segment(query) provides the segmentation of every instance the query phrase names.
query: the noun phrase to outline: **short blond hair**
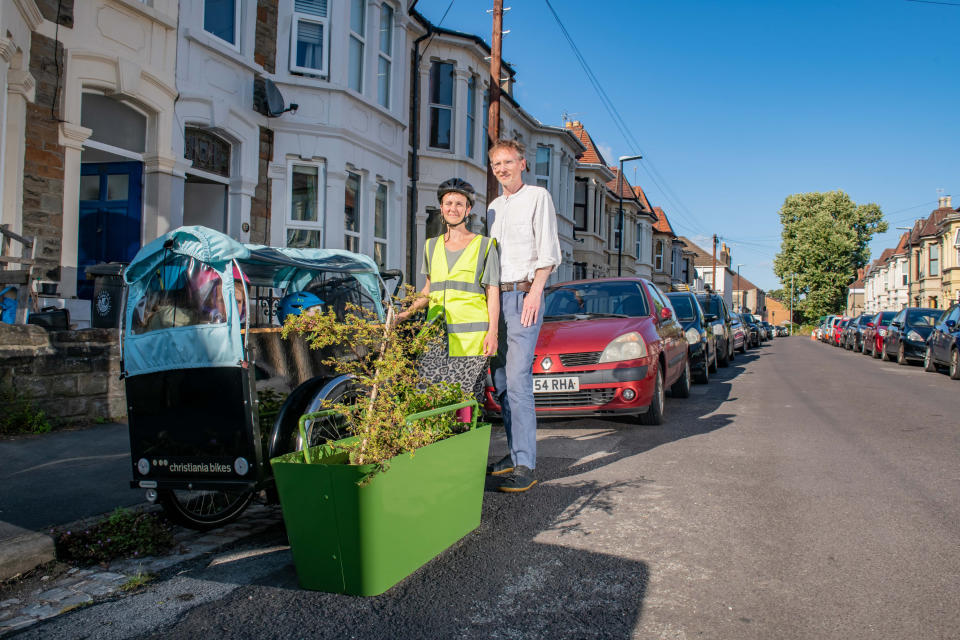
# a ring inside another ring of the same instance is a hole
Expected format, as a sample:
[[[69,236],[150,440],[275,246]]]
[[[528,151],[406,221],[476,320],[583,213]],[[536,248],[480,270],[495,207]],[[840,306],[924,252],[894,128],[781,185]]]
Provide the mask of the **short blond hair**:
[[[492,159],[492,155],[497,151],[501,149],[510,149],[515,151],[520,159],[524,159],[526,148],[524,144],[514,139],[500,139],[494,143],[489,150],[488,157]]]

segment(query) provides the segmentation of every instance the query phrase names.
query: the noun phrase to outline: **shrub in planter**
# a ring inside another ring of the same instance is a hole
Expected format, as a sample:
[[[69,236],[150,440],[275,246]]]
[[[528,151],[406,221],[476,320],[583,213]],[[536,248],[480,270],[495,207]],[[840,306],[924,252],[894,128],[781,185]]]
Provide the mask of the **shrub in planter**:
[[[350,344],[355,359],[327,362],[338,371],[355,375],[362,391],[354,404],[332,404],[327,410],[343,417],[350,437],[275,458],[272,464],[300,584],[305,588],[358,595],[376,595],[388,589],[479,525],[490,430],[490,426],[476,423],[477,407],[471,393],[455,385],[426,385],[416,375],[415,360],[437,334],[433,328],[397,331],[389,312],[386,324],[378,323],[373,316],[355,308],[355,314],[340,322],[330,314],[290,318],[284,329],[304,334],[315,349],[335,344]],[[473,407],[473,422],[458,423],[454,411],[467,406]],[[303,417],[300,429],[310,420],[319,414]]]

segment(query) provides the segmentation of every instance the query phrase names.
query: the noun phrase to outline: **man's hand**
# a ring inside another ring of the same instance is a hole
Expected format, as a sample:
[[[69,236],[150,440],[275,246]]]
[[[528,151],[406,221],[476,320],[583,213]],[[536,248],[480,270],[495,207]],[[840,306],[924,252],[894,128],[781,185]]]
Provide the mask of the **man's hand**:
[[[525,327],[529,327],[536,323],[540,308],[542,297],[542,290],[535,287],[532,287],[530,292],[525,296],[521,316],[521,324]]]
[[[496,331],[488,331],[483,342],[483,356],[491,357],[496,354],[498,346],[498,335]]]

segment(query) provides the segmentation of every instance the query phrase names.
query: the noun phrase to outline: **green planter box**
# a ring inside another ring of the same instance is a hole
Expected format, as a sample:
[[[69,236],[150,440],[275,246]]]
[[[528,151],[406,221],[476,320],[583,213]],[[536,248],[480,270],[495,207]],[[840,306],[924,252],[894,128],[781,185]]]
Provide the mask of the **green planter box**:
[[[471,430],[390,460],[390,469],[377,475],[364,487],[357,484],[373,467],[349,465],[345,453],[334,453],[329,445],[311,448],[308,453],[314,464],[305,464],[303,452],[294,452],[271,460],[299,582],[303,588],[328,592],[370,596],[382,593],[479,526],[491,429],[489,424],[475,424]]]

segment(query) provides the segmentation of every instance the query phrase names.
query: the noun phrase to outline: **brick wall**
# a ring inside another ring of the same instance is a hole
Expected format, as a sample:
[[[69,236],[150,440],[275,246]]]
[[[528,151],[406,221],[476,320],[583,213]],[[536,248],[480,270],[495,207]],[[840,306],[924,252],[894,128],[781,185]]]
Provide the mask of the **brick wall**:
[[[59,10],[59,24],[65,27],[72,28],[73,24],[74,6],[74,0],[35,0],[36,5],[45,19],[51,22],[57,22],[58,12]]]
[[[251,228],[250,241],[254,243],[269,244],[269,232],[271,209],[271,194],[268,176],[269,165],[273,155],[273,141],[274,135],[272,130],[261,127],[259,141],[258,181],[251,204]]]
[[[37,260],[43,278],[58,280],[61,248],[64,163],[64,148],[58,144],[60,101],[58,96],[53,108],[57,90],[56,56],[59,56],[61,84],[64,76],[62,47],[52,39],[33,32],[32,37],[30,71],[36,81],[36,101],[27,104],[23,196],[23,235],[39,238]]]
[[[52,418],[75,423],[126,416],[126,406],[123,383],[119,380],[120,364],[117,330],[101,329],[49,332],[38,326],[0,324],[0,384],[8,385],[30,400]]]
[[[256,63],[261,65],[268,73],[275,73],[278,8],[278,0],[257,0],[257,22],[255,32],[255,44],[254,59]]]

